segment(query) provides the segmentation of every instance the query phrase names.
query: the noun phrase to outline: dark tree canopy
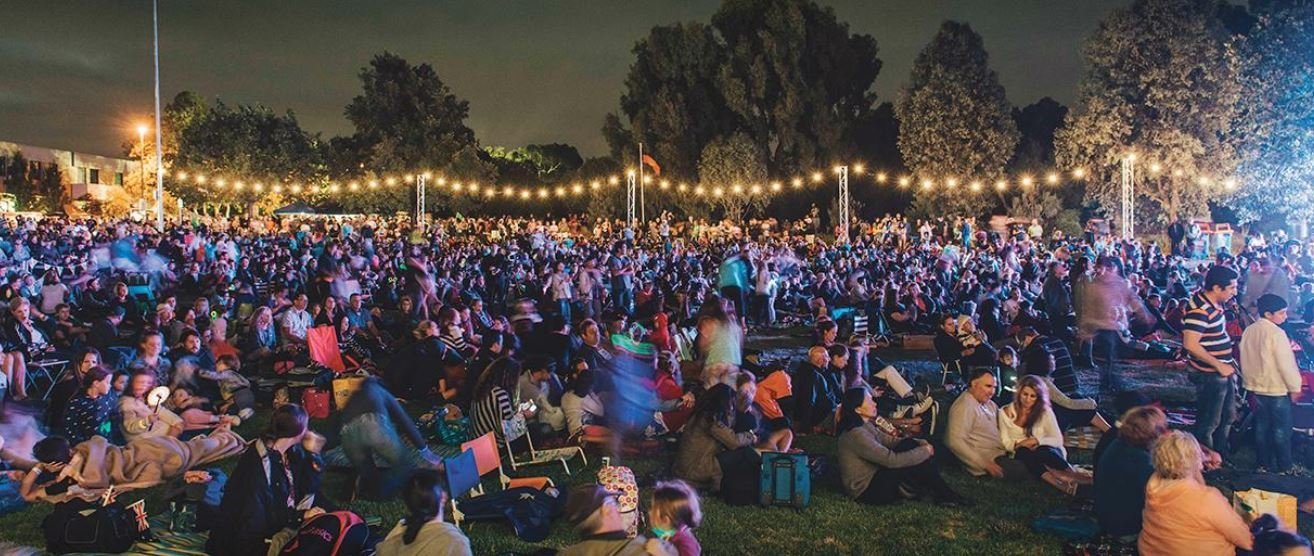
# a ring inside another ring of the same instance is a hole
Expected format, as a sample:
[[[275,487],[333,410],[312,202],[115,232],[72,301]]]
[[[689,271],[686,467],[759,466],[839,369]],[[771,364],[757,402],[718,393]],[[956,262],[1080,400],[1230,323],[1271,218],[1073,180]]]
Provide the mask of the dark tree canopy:
[[[965,24],[946,20],[933,40],[917,56],[909,85],[902,93],[895,107],[899,120],[899,148],[908,167],[919,181],[929,181],[933,187],[918,192],[913,205],[925,214],[980,214],[996,203],[995,198],[985,191],[970,192],[966,185],[970,179],[989,184],[1001,177],[1018,141],[1018,133],[1004,89],[989,64],[982,37]]]
[[[876,95],[870,90],[882,66],[876,40],[869,35],[851,34],[847,23],[839,21],[832,8],[807,0],[727,0],[711,21],[728,47],[730,63],[723,68],[721,83],[729,108],[741,119],[750,138],[767,149],[768,169],[778,175],[809,169],[857,154],[846,138],[873,107]]]

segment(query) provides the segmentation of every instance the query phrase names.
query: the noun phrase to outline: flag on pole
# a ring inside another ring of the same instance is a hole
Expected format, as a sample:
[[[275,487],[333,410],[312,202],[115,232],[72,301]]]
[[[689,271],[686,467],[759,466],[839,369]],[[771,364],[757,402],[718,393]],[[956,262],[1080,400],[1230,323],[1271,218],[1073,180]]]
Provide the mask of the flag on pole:
[[[642,156],[642,163],[646,165],[652,169],[655,176],[660,176],[661,169],[657,161],[650,156],[646,154]]]

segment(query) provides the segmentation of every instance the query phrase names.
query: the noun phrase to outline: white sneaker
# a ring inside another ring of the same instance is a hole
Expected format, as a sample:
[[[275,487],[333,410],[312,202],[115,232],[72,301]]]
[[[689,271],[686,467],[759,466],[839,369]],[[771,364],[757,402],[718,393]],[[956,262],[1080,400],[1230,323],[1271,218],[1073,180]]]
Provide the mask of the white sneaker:
[[[930,409],[935,403],[934,398],[928,396],[912,406],[908,406],[912,409],[912,415],[915,416],[920,415]]]

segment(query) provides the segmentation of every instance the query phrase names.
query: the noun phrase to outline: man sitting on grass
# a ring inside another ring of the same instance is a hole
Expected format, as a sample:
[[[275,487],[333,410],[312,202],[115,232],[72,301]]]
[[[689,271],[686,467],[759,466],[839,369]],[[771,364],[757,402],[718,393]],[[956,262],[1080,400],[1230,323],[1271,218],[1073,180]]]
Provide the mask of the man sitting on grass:
[[[977,367],[968,374],[969,385],[950,408],[948,426],[945,443],[971,474],[978,476],[988,474],[995,478],[1003,478],[1007,475],[1016,476],[1017,469],[1010,473],[1000,463],[1012,463],[1002,443],[997,419],[999,408],[991,399],[996,390],[996,381],[992,368]]]

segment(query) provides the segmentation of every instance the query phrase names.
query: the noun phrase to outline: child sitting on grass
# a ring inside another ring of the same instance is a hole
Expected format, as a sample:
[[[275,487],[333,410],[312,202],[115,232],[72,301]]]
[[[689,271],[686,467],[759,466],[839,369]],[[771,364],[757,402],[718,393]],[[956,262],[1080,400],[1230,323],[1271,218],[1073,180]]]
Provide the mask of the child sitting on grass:
[[[200,377],[218,383],[221,401],[217,408],[222,413],[236,415],[244,420],[249,419],[254,413],[255,402],[253,390],[248,379],[240,374],[240,361],[236,355],[227,354],[219,357],[213,371],[205,370],[199,371]]]
[[[701,525],[702,517],[699,498],[695,490],[683,481],[676,480],[667,482],[660,482],[655,487],[649,507],[649,519],[654,537],[665,541],[675,548],[680,556],[697,556],[701,554],[701,546],[691,531]]]

